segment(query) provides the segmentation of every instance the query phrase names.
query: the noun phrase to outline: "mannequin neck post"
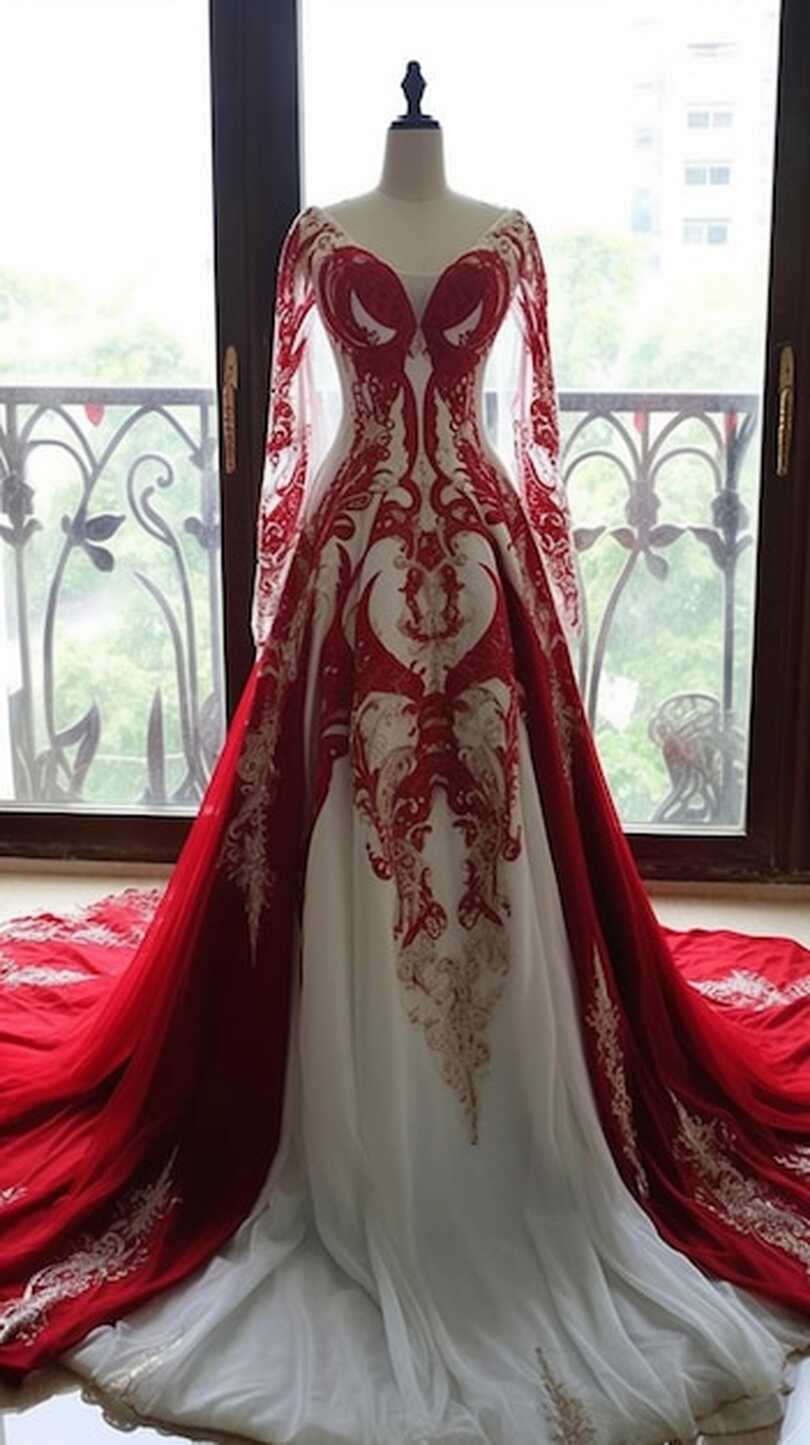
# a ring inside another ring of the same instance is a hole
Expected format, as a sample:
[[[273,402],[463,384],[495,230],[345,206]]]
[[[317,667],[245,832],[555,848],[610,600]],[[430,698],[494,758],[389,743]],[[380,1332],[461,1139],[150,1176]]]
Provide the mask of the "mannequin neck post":
[[[391,127],[387,133],[383,165],[378,190],[384,194],[403,201],[425,201],[448,193],[444,161],[443,133],[438,126],[427,129],[403,129]]]

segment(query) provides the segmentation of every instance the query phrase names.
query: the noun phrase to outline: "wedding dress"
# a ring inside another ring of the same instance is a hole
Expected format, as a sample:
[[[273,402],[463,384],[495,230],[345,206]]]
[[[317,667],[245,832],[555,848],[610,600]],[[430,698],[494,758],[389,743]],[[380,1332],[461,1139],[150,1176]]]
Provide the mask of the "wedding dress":
[[[578,592],[567,511],[557,477],[558,436],[541,254],[526,216],[509,210],[436,277],[408,277],[353,240],[325,210],[307,207],[287,232],[278,278],[267,478],[261,510],[254,622],[258,656],[202,807],[163,896],[127,890],[70,919],[45,914],[0,928],[0,1368],[9,1382],[58,1357],[75,1369],[118,1421],[154,1420],[188,1436],[329,1445],[642,1445],[757,1429],[779,1421],[791,1355],[810,1340],[810,955],[794,943],[723,933],[668,934],[654,919],[607,792],[577,693],[568,650],[578,623]],[[508,325],[519,339],[511,466],[486,437],[482,412],[483,370]],[[315,328],[328,338],[342,391],[342,417],[328,450],[319,452],[310,344]]]

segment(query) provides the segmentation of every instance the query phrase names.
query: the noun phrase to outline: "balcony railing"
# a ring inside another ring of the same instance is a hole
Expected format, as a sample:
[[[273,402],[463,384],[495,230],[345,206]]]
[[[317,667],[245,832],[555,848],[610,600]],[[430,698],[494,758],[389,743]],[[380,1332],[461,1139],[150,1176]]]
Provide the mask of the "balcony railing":
[[[0,719],[0,798],[7,806],[193,810],[201,797],[224,735],[219,509],[213,392],[182,388],[0,387],[0,536],[4,558],[0,590],[7,715]],[[659,697],[645,718],[648,742],[662,767],[660,794],[633,823],[735,827],[742,817],[746,656],[750,618],[738,598],[740,558],[753,540],[747,526],[754,467],[749,443],[756,424],[757,399],[751,395],[563,392],[560,399],[564,426],[563,467],[571,490],[576,544],[588,609],[577,666],[588,716],[600,732],[610,660],[636,603],[628,603],[642,575],[671,600],[671,614],[690,605],[691,574],[684,562],[673,571],[668,560],[690,538],[706,592],[706,562],[720,589],[697,630],[710,655],[713,686],[677,686],[669,660],[662,654],[657,681]],[[494,395],[487,398],[487,423],[497,432]]]

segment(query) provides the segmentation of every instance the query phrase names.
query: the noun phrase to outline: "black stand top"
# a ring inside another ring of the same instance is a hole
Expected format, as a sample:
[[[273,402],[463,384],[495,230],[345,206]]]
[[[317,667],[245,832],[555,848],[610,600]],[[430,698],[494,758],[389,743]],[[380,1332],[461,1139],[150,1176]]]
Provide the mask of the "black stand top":
[[[402,83],[408,106],[407,112],[391,122],[391,129],[418,129],[439,128],[439,122],[429,115],[423,114],[421,110],[421,102],[426,86],[419,62],[411,59],[407,65],[406,75]]]

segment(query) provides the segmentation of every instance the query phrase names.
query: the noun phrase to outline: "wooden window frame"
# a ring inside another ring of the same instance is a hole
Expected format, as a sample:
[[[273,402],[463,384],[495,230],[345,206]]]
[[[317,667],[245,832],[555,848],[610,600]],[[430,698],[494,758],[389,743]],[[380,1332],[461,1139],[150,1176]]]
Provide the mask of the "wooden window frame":
[[[810,354],[810,102],[810,13],[803,0],[782,0],[769,292],[770,325],[766,353],[747,823],[745,833],[724,836],[653,831],[628,833],[641,872],[649,879],[802,882],[810,880],[810,369],[802,364]],[[236,467],[226,477],[220,428],[220,472],[222,483],[224,638],[229,718],[254,658],[249,624],[254,556],[255,517],[264,456],[275,270],[284,233],[301,204],[299,96],[300,56],[298,0],[209,0],[210,17],[218,383],[221,395],[226,348],[237,348],[239,383],[236,395]],[[174,860],[194,819],[132,813],[63,812],[43,810],[4,811],[0,855],[166,862]],[[797,360],[792,464],[787,478],[775,476],[779,348],[792,344]]]

